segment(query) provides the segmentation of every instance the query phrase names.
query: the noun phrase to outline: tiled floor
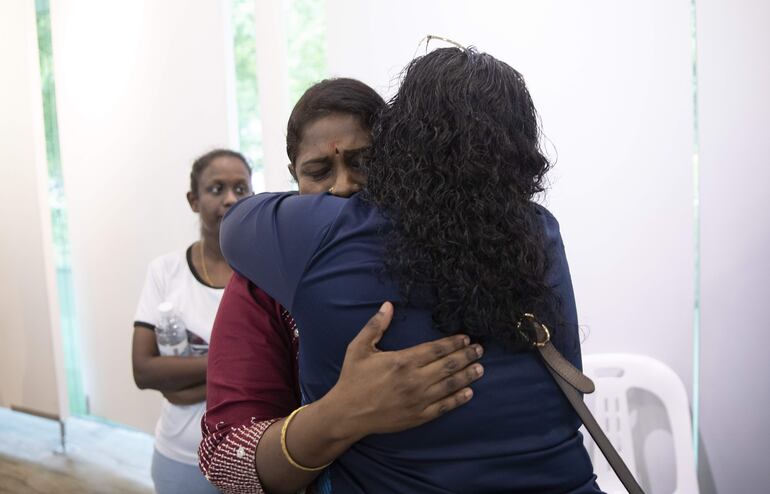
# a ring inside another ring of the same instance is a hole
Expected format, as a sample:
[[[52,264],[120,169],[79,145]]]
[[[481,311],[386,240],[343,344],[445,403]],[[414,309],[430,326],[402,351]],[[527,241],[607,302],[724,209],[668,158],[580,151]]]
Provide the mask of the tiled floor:
[[[150,465],[152,453],[152,437],[147,434],[90,420],[71,418],[66,421],[67,447],[66,453],[61,452],[59,423],[52,421],[0,408],[0,494],[13,493],[47,494],[104,493],[148,494],[153,492],[150,476]]]

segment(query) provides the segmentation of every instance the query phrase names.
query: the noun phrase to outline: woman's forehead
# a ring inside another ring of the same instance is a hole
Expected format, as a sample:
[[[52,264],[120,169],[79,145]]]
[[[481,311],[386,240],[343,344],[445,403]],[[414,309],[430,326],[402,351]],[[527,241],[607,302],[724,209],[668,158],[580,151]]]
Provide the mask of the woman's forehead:
[[[300,145],[300,151],[304,148],[314,148],[334,152],[335,148],[350,149],[367,145],[371,139],[370,132],[361,125],[360,119],[353,115],[343,114],[332,114],[318,119],[307,126],[304,131]]]
[[[205,167],[200,176],[200,181],[206,181],[228,179],[241,179],[245,177],[248,180],[249,175],[245,164],[239,158],[228,156],[221,156],[214,159]]]

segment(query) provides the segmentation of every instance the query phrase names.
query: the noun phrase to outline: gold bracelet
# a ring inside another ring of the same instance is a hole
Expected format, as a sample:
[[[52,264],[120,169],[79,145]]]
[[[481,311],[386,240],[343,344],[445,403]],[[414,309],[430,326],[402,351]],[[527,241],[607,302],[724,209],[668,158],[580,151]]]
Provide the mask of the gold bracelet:
[[[326,464],[318,467],[309,468],[299,464],[292,457],[287,449],[286,438],[287,429],[290,423],[298,412],[309,405],[304,405],[293,411],[285,420],[282,426],[280,440],[283,453],[288,462],[297,469],[309,472],[315,472],[320,471],[328,467],[332,462]]]

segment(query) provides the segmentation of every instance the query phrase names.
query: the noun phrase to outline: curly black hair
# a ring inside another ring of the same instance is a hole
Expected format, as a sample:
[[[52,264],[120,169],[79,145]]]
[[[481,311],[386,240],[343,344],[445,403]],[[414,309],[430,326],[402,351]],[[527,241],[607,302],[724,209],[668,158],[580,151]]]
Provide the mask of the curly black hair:
[[[544,322],[553,322],[558,301],[544,280],[548,264],[545,251],[539,208],[531,199],[545,189],[544,178],[551,165],[539,148],[540,133],[536,111],[521,74],[505,63],[475,49],[442,48],[415,59],[405,69],[400,87],[373,128],[373,143],[368,161],[362,164],[368,177],[364,198],[378,207],[393,225],[385,233],[385,271],[397,280],[407,301],[429,300],[436,326],[447,334],[461,331],[481,341],[493,338],[515,352],[531,345],[515,326],[524,313],[533,313]]]

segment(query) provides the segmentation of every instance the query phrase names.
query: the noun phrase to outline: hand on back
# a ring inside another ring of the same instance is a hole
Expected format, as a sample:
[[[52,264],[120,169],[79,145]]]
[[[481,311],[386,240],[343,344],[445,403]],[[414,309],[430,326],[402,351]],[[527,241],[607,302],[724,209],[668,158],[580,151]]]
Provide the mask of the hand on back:
[[[381,351],[376,347],[391,322],[394,310],[391,303],[386,302],[349,344],[339,379],[329,396],[349,422],[354,436],[363,437],[370,434],[398,432],[430,421],[468,402],[473,394],[469,385],[483,376],[483,367],[476,362],[483,353],[482,346],[471,343],[466,335],[454,335],[399,351]]]

